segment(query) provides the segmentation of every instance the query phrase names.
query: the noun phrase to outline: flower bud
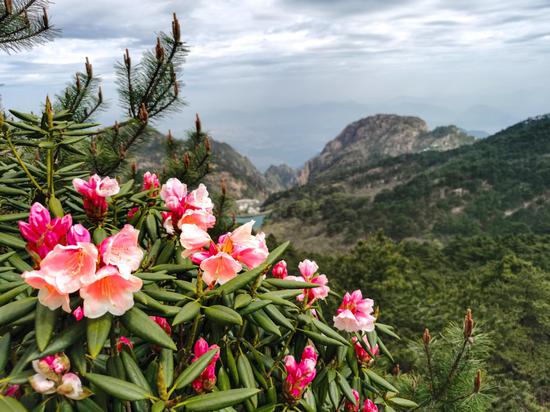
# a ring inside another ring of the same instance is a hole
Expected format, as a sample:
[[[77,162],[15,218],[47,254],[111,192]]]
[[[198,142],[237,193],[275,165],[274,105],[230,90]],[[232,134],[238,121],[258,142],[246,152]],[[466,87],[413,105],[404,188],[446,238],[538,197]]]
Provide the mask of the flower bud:
[[[29,381],[34,391],[40,394],[50,394],[55,393],[55,382],[46,378],[46,377],[39,373],[38,373],[29,378]]]
[[[399,364],[395,364],[394,369],[393,367],[392,374],[395,376],[399,376],[400,372],[401,373],[400,369],[400,365]]]
[[[464,336],[466,339],[471,337],[473,329],[474,323],[474,319],[473,321],[471,309],[468,309],[465,317],[464,324]]]
[[[53,111],[50,99],[49,100],[49,96],[46,97],[45,112],[48,126],[50,129],[53,128]]]
[[[474,393],[479,393],[481,386],[481,372],[482,371],[478,370],[476,376],[474,380]]]
[[[100,85],[98,92],[98,102],[100,105],[103,101],[103,95],[101,86]]]
[[[199,134],[201,133],[202,126],[201,125],[201,121],[198,113],[196,113],[195,125],[196,127],[196,133]]]
[[[77,92],[80,92],[81,90],[81,83],[79,74],[77,73],[75,76],[76,80],[76,84],[75,84]]]
[[[139,110],[138,117],[141,122],[146,123],[148,122],[148,116],[149,116],[145,103],[141,103]]]
[[[188,152],[185,152],[183,158],[183,162],[187,170],[188,168],[189,170],[190,162],[190,157]]]
[[[84,399],[86,397],[90,395],[84,391],[80,378],[76,374],[72,373],[68,373],[63,375],[61,384],[57,388],[57,393],[71,399],[78,400]]]
[[[156,323],[169,335],[171,335],[171,328],[166,318],[158,316],[150,316],[150,320],[151,318]]]
[[[160,40],[161,39],[157,37],[157,41],[155,49],[156,58],[159,63],[163,61],[164,59],[165,54],[164,49],[161,44]]]
[[[43,6],[43,11],[42,20],[44,28],[49,28],[49,20],[46,8],[44,7]]]
[[[180,26],[179,22],[177,18],[176,13],[173,13],[172,31],[173,37],[175,42],[179,42],[180,40],[181,35]]]
[[[91,241],[91,236],[88,230],[81,224],[77,224],[72,226],[67,234],[67,243],[70,245],[77,245],[78,242],[83,242],[83,243]]]
[[[84,317],[84,313],[82,307],[80,306],[78,306],[72,313],[76,320],[79,321]]]
[[[131,59],[129,53],[129,51],[126,47],[124,57],[124,63],[128,71],[130,70],[131,66]]]
[[[20,385],[18,384],[14,384],[12,385],[8,385],[8,386],[4,394],[4,396],[9,397],[19,397],[18,391],[19,393]]]
[[[355,399],[355,404],[350,401],[346,399],[344,406],[344,411],[347,412],[359,412],[360,404],[360,396],[358,392],[354,389],[352,389],[352,392]]]
[[[287,264],[285,260],[282,260],[275,264],[272,270],[272,274],[274,278],[285,279],[288,274],[287,268]]]
[[[11,0],[5,0],[4,5],[5,3],[5,10],[8,15],[13,13],[13,1]]]
[[[131,349],[133,348],[133,344],[132,343],[128,338],[124,336],[120,336],[118,339],[117,344],[117,351],[120,352],[122,351],[123,346],[126,346],[130,348]]]
[[[87,57],[86,56],[85,67],[88,79],[93,77],[93,70],[92,66],[89,61],[89,58]]]
[[[424,331],[422,339],[424,343],[425,346],[428,346],[431,340],[431,336],[427,327]]]

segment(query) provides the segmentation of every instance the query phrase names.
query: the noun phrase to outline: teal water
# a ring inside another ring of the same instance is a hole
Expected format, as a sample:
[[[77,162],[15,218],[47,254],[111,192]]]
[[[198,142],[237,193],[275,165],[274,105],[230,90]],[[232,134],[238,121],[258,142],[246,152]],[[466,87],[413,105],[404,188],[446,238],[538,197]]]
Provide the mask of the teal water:
[[[254,230],[260,230],[264,222],[265,216],[265,214],[258,214],[260,215],[242,216],[237,216],[235,221],[239,224],[243,224],[249,222],[250,220],[254,220],[255,222],[254,227],[253,225]]]

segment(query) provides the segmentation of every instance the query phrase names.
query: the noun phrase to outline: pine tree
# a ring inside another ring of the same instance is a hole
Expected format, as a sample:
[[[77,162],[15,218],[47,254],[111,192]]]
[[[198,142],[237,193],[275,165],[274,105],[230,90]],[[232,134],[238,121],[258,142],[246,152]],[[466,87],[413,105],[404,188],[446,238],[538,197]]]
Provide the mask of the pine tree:
[[[47,12],[47,8],[50,2],[47,0],[4,0],[0,2],[0,51],[9,52],[16,52],[24,49],[28,49],[36,45],[45,43],[53,38],[59,32],[50,24]]]

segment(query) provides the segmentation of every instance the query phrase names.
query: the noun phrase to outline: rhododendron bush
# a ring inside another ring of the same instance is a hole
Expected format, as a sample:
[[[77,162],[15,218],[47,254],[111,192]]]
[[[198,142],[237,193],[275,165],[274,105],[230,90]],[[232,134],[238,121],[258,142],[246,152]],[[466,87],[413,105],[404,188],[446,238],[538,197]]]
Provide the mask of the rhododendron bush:
[[[331,276],[311,260],[304,260],[296,267],[290,267],[281,259],[287,243],[268,251],[264,233],[254,233],[252,221],[220,234],[214,230],[219,217],[206,186],[200,184],[190,187],[176,178],[161,180],[149,171],[136,180],[126,174],[102,176],[87,171],[76,144],[91,138],[93,125],[74,122],[69,112],[56,113],[48,101],[42,116],[12,112],[18,120],[0,117],[1,142],[11,155],[0,160],[0,247],[0,410],[156,411],[171,410],[202,411],[371,411],[415,408],[415,403],[400,396],[396,379],[383,372],[392,359],[385,340],[397,337],[392,327],[377,322],[375,304],[366,291],[349,291],[343,297],[331,290]]]

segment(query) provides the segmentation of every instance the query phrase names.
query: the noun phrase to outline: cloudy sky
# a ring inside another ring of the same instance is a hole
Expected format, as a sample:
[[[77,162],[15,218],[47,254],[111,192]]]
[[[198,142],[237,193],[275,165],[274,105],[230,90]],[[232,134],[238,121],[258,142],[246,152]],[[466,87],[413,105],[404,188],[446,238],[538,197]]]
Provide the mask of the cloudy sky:
[[[181,135],[192,126],[192,117],[197,111],[214,138],[231,144],[261,167],[283,162],[298,166],[315,154],[349,122],[373,113],[389,112],[422,116],[431,127],[452,123],[469,130],[496,131],[528,116],[550,112],[550,25],[550,0],[159,0],[58,0],[50,8],[51,21],[64,32],[54,42],[31,51],[14,55],[0,55],[0,78],[3,106],[23,110],[36,109],[46,94],[55,94],[76,70],[82,70],[84,57],[88,55],[103,80],[105,94],[110,100],[110,110],[100,119],[108,123],[118,117],[117,98],[112,67],[127,46],[135,57],[154,44],[156,31],[170,29],[171,12],[175,11],[180,19],[184,38],[191,50],[184,70],[185,96],[189,105],[182,111],[156,125],[164,132],[169,128]]]

